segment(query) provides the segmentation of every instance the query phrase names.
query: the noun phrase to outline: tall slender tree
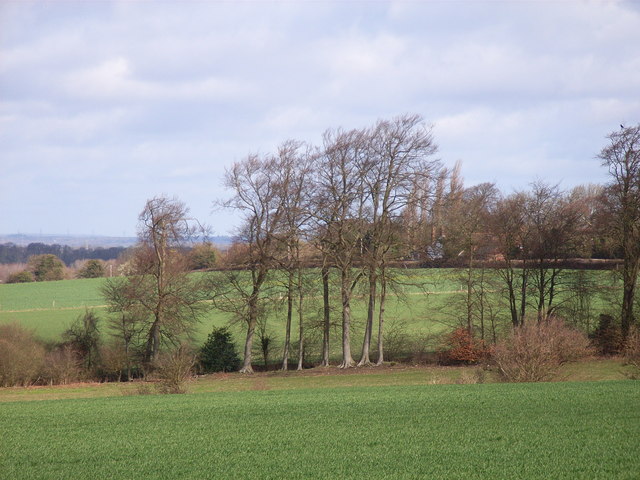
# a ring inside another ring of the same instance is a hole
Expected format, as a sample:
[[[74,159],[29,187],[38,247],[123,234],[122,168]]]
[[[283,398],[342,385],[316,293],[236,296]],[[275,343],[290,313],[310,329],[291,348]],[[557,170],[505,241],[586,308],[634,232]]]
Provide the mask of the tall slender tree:
[[[397,226],[401,221],[402,212],[413,202],[418,201],[414,187],[417,183],[426,183],[433,175],[438,165],[437,161],[431,158],[437,149],[430,128],[419,115],[403,115],[389,120],[381,120],[365,134],[368,145],[365,151],[366,155],[357,158],[364,182],[369,225],[366,233],[364,255],[368,279],[368,306],[362,350],[359,366],[370,364],[370,351],[378,283],[381,277],[386,277],[386,264],[391,252],[401,250],[400,245],[403,236],[397,234]],[[384,300],[381,296],[382,315],[379,315],[378,338],[379,363],[383,362],[383,346]],[[385,287],[380,292],[382,296],[386,295],[386,278]]]
[[[254,335],[259,317],[264,311],[264,288],[269,275],[277,263],[277,235],[282,228],[285,211],[283,196],[284,191],[278,178],[278,160],[272,156],[261,157],[257,155],[249,155],[245,160],[235,163],[225,176],[225,185],[235,193],[224,205],[237,211],[243,216],[243,224],[237,238],[247,246],[246,255],[236,267],[248,271],[249,279],[248,283],[238,272],[225,272],[224,278],[214,284],[213,293],[214,305],[220,309],[233,313],[246,323],[247,330],[244,347],[242,373],[252,373],[252,351]]]
[[[355,365],[351,352],[351,303],[353,291],[362,275],[362,271],[354,272],[356,261],[361,257],[363,233],[366,227],[365,212],[365,197],[362,166],[362,157],[367,154],[366,132],[359,130],[328,130],[323,137],[323,149],[319,161],[316,179],[318,191],[315,197],[316,206],[314,215],[324,254],[338,272],[340,277],[341,317],[342,321],[342,357],[341,368],[348,368]],[[327,277],[323,273],[323,281]]]
[[[616,242],[621,248],[624,262],[622,275],[623,279],[623,293],[621,313],[621,324],[623,335],[626,338],[632,325],[636,322],[634,311],[634,299],[636,295],[637,278],[640,271],[640,124],[630,127],[623,127],[618,131],[613,132],[608,135],[609,144],[598,155],[604,167],[608,169],[610,177],[610,182],[607,186],[604,198],[604,205],[610,219],[609,227],[614,234]]]

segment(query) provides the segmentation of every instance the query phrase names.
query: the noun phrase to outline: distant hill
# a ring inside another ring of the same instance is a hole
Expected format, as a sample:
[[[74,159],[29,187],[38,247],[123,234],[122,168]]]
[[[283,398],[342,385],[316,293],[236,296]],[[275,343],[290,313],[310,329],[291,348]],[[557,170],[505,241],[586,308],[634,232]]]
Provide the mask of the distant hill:
[[[39,234],[0,234],[0,244],[8,243],[12,243],[19,246],[26,246],[32,243],[40,243],[48,245],[63,245],[76,248],[94,248],[129,247],[133,245],[137,242],[137,237],[119,237],[88,235]],[[224,236],[216,236],[208,238],[212,243],[223,248],[229,246],[232,242],[232,237]]]
[[[84,235],[43,234],[14,234],[0,235],[0,243],[12,243],[19,246],[25,246],[34,243],[40,243],[48,245],[64,245],[76,248],[85,247],[85,248],[96,247],[108,248],[111,247],[128,247],[134,245],[137,241],[137,237],[114,237],[106,236]]]

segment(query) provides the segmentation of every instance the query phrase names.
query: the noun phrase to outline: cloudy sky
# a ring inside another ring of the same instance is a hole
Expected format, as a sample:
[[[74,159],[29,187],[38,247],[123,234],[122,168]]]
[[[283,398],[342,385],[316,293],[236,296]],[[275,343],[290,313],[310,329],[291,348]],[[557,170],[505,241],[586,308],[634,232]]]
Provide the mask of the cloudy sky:
[[[566,189],[582,183],[606,181],[606,174],[595,157],[605,143],[605,135],[623,124],[640,122],[640,3],[604,1],[407,1],[391,2],[139,1],[133,2],[79,1],[26,2],[0,1],[0,233],[49,233],[135,235],[138,214],[148,198],[162,194],[178,197],[189,206],[193,215],[220,235],[233,232],[234,214],[212,210],[213,201],[227,195],[221,183],[225,168],[252,152],[268,152],[289,137],[317,144],[324,129],[363,127],[401,113],[419,113],[433,126],[441,160],[448,166],[461,159],[466,185],[493,180],[505,192],[526,188],[535,178],[555,183]]]

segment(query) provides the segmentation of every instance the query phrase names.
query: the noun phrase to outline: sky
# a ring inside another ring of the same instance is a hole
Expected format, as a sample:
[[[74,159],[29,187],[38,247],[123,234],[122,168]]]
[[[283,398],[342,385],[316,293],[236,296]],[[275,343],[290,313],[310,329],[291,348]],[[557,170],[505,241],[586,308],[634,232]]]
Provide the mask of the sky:
[[[215,201],[231,195],[223,186],[224,170],[252,153],[267,154],[288,138],[319,144],[323,130],[331,128],[359,128],[405,113],[419,113],[432,128],[440,160],[450,167],[460,160],[466,186],[493,181],[505,194],[526,188],[537,179],[568,189],[580,184],[607,182],[607,174],[596,157],[611,131],[640,122],[640,2],[608,1],[278,1],[66,1],[35,2],[0,0],[0,234],[29,233],[135,236],[138,216],[147,199],[163,194],[185,202],[192,215],[218,235],[232,234],[237,226],[237,214],[215,208]]]

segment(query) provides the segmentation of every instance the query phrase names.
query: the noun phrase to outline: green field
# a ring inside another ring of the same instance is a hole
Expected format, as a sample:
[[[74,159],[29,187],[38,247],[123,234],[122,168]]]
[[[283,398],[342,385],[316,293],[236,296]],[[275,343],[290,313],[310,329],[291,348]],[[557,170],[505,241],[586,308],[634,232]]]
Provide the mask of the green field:
[[[35,331],[38,336],[47,341],[57,341],[70,324],[88,308],[95,309],[99,316],[105,320],[108,316],[104,300],[100,294],[100,287],[106,279],[87,279],[21,284],[0,284],[0,323],[16,322]],[[389,298],[387,308],[388,326],[401,326],[411,332],[427,332],[440,327],[433,322],[434,312],[438,311],[450,295],[446,294],[426,294],[420,289],[414,286],[406,286],[407,295],[405,300],[399,300],[395,295]],[[195,342],[202,343],[214,326],[218,327],[227,325],[231,317],[227,314],[210,309],[198,322],[194,334]],[[365,316],[365,300],[356,296],[353,302],[353,332],[355,350],[360,340],[359,336]],[[271,314],[267,328],[274,341],[274,345],[278,346],[284,332],[285,312],[282,310]],[[420,271],[421,280],[427,282],[425,288],[440,292],[452,286],[442,271],[435,271],[426,276]],[[309,298],[307,319],[318,321],[321,316],[320,298]],[[244,325],[238,324],[231,327],[237,344],[241,344],[245,334]],[[334,333],[334,357],[339,355],[339,332],[337,328]],[[312,337],[308,342],[308,351],[310,355],[319,354],[319,345],[315,345],[316,353]],[[335,308],[338,309],[338,299],[335,297]],[[105,335],[109,330],[103,327],[102,330]],[[337,311],[335,317],[339,318]]]
[[[520,384],[451,385],[384,387],[308,388],[296,390],[232,392],[165,396],[128,396],[90,399],[3,403],[0,409],[1,441],[0,477],[13,479],[184,478],[315,478],[554,479],[634,479],[640,477],[640,408],[640,383],[629,381],[612,382]]]
[[[94,308],[102,319],[106,318],[105,302],[100,293],[100,287],[106,279],[87,279],[23,284],[0,284],[0,323],[17,322],[35,331],[41,338],[51,341],[59,340],[61,334],[87,308]],[[398,288],[404,292],[402,296],[390,295],[387,305],[386,315],[388,332],[403,330],[406,335],[427,337],[442,330],[445,325],[455,324],[455,314],[463,311],[461,303],[465,296],[459,292],[462,288],[461,272],[449,269],[416,269],[406,271],[402,281],[407,284]],[[209,311],[197,325],[194,335],[195,343],[202,343],[213,327],[227,325],[230,319],[229,315],[215,311]],[[358,356],[366,307],[363,295],[359,292],[353,300],[353,355]],[[271,314],[267,324],[267,332],[271,336],[274,347],[273,360],[277,357],[284,333],[285,311],[281,310]],[[307,352],[310,359],[320,356],[320,331],[308,328]],[[321,317],[321,306],[319,297],[308,296],[306,320],[317,324]],[[608,272],[593,271],[588,273],[594,283],[605,285],[611,281]],[[245,336],[244,325],[233,325],[232,330],[236,343],[240,344]],[[339,358],[339,328],[335,328],[332,341],[332,357]],[[339,299],[334,296],[335,320],[339,318]],[[508,324],[505,307],[502,307],[502,324]],[[601,298],[593,298],[594,305],[601,305]],[[108,334],[108,328],[102,327],[103,335]],[[337,294],[337,287],[332,292]]]

